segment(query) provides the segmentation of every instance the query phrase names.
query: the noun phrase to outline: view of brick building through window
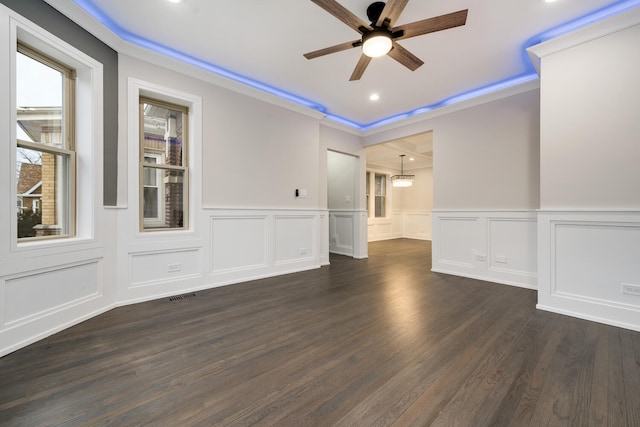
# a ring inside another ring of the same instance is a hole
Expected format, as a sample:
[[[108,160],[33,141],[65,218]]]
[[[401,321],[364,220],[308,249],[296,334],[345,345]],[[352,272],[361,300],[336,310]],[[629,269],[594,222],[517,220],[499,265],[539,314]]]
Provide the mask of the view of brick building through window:
[[[18,237],[36,237],[56,235],[60,234],[62,228],[59,224],[58,215],[58,194],[59,188],[57,166],[65,161],[59,155],[26,148],[18,147],[17,152],[18,161],[17,166],[18,170],[17,193],[19,210],[18,215]],[[61,145],[61,117],[60,108],[52,107],[23,107],[18,109],[18,126],[23,139],[48,145]]]
[[[181,107],[166,105],[150,100],[144,100],[142,105],[143,111],[143,123],[144,131],[142,153],[143,158],[142,185],[142,197],[143,229],[148,230],[175,229],[185,227],[186,184],[186,167],[185,132],[184,125],[186,113]]]
[[[75,161],[73,133],[74,72],[41,53],[23,45],[19,45],[17,54],[16,77],[16,164],[17,180],[16,191],[18,211],[17,216],[17,239],[53,236],[73,236],[75,197],[74,185]]]

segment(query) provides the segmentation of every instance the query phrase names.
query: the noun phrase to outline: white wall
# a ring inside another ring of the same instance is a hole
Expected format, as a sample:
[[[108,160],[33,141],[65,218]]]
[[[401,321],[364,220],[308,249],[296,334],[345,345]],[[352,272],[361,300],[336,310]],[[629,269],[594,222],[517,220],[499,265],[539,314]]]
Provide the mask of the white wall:
[[[414,183],[411,187],[401,188],[393,188],[393,201],[398,203],[398,209],[405,211],[431,211],[433,208],[433,168],[420,168],[418,169],[405,170],[405,173],[415,175],[415,179]]]
[[[546,209],[566,208],[595,209],[640,209],[640,144],[638,140],[640,133],[640,48],[640,26],[636,25],[544,57],[542,61],[542,96],[541,111],[543,124],[541,139],[541,208]]]
[[[532,91],[465,110],[436,119],[433,125],[434,133],[434,208],[439,209],[533,209],[539,208],[539,92]]]
[[[317,208],[324,204],[319,200],[319,125],[316,119],[225,90],[208,85],[204,93],[205,105],[204,115],[207,119],[204,124],[203,169],[203,202],[205,206]],[[295,198],[295,189],[307,189],[307,199]]]
[[[640,296],[622,293],[624,284],[640,286],[640,172],[638,165],[640,125],[640,48],[640,9],[636,9],[531,49],[532,54],[541,60],[541,210],[538,216],[538,269],[539,279],[538,308],[633,329],[640,330]]]

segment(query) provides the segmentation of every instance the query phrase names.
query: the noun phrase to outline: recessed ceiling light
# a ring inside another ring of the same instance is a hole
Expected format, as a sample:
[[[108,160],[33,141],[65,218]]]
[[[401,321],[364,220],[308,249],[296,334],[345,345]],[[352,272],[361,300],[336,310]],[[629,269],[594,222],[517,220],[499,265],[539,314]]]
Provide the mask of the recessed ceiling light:
[[[414,161],[416,159],[412,157],[408,159],[411,161]]]
[[[374,93],[370,95],[369,98],[372,101],[376,101],[380,99],[380,98],[379,94],[375,93]]]
[[[557,1],[559,0],[540,0],[544,3],[552,3]]]
[[[180,0],[168,0],[169,2],[174,3],[179,3],[182,1]]]

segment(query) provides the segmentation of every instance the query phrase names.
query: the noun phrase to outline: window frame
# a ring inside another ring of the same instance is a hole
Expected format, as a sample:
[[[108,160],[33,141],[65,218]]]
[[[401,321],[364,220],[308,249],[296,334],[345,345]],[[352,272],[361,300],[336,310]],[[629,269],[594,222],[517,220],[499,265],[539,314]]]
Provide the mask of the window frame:
[[[21,40],[16,40],[15,55],[21,54],[61,73],[63,80],[62,109],[61,114],[62,140],[62,147],[58,147],[44,143],[27,141],[15,137],[16,157],[18,149],[22,148],[63,157],[67,159],[67,168],[62,185],[66,187],[65,197],[61,202],[65,204],[64,210],[66,214],[65,219],[67,232],[56,235],[51,235],[31,237],[16,237],[17,243],[46,240],[74,238],[77,234],[76,214],[77,206],[77,168],[76,135],[76,90],[77,82],[75,69],[62,61],[44,53]],[[56,176],[59,172],[58,166],[56,167]],[[12,108],[17,108],[17,103]]]
[[[139,174],[139,195],[138,199],[139,205],[139,231],[143,233],[167,231],[180,231],[189,230],[190,205],[189,164],[190,121],[190,110],[188,106],[162,100],[151,95],[140,93],[138,99],[139,116],[138,120],[139,126],[138,136],[139,154],[138,164]],[[154,150],[146,150],[144,142],[144,107],[145,103],[182,112],[182,148],[181,165],[173,165],[162,163],[145,163],[145,157],[157,156],[158,152]],[[160,171],[177,171],[182,172],[183,180],[182,227],[164,227],[165,220],[164,185],[159,182],[158,189],[158,218],[144,218],[144,168],[151,168]]]
[[[375,218],[387,218],[387,198],[388,178],[388,174],[378,173],[374,173],[374,210],[373,208]],[[381,195],[378,195],[376,190],[377,181],[380,177],[383,184]],[[376,206],[378,199],[381,199],[381,205],[382,215],[378,215],[376,208]]]

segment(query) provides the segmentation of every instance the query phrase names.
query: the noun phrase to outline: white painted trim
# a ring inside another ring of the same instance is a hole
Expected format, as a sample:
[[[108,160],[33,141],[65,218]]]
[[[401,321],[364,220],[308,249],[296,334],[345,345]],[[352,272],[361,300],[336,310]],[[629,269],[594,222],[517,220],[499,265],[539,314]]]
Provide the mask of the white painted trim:
[[[202,203],[201,197],[202,191],[202,126],[203,120],[202,97],[135,78],[129,77],[127,81],[127,92],[126,101],[127,105],[128,153],[128,203],[130,215],[130,236],[134,236],[132,240],[142,239],[153,240],[165,239],[168,235],[174,238],[184,238],[198,232],[200,224],[198,212]],[[140,147],[139,134],[139,102],[140,96],[146,96],[180,105],[186,105],[189,111],[188,116],[189,123],[187,147],[189,168],[188,209],[188,229],[180,230],[156,231],[141,231],[139,226],[140,204],[139,163],[139,151]]]
[[[103,167],[102,161],[103,141],[103,65],[88,55],[4,6],[2,10],[8,17],[9,43],[4,46],[8,48],[10,84],[10,105],[15,105],[16,65],[16,46],[19,38],[33,47],[76,69],[78,85],[75,102],[76,110],[75,129],[77,142],[75,151],[78,162],[76,166],[76,213],[75,217],[76,235],[68,238],[37,240],[18,243],[16,221],[9,222],[10,256],[16,258],[46,254],[56,254],[62,251],[74,251],[93,248],[99,245],[100,234]],[[9,141],[16,141],[15,126],[8,126]],[[16,177],[11,176],[11,195],[15,195]],[[10,120],[12,124],[16,122],[16,109],[10,109]],[[13,143],[10,150],[10,159],[16,159],[16,147]]]
[[[492,278],[487,278],[486,276],[460,272],[456,270],[450,270],[439,268],[432,268],[431,271],[435,273],[452,275],[457,276],[488,282],[516,287],[534,290],[538,290],[535,285],[525,284],[518,282],[500,279]]]
[[[527,52],[536,68],[540,74],[540,62],[542,58],[574,47],[617,32],[622,31],[633,26],[640,24],[640,8],[636,7],[625,12],[601,21],[593,23],[587,26],[566,34],[527,48]]]

